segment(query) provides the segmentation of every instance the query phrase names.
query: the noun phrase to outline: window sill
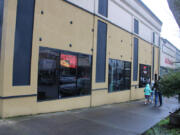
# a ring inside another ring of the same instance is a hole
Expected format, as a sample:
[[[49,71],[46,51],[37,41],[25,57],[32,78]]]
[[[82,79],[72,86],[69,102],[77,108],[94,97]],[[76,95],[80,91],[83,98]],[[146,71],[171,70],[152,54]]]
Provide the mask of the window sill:
[[[130,91],[130,89],[125,89],[123,90],[114,91],[110,92],[108,90],[108,93],[116,93],[126,91]]]

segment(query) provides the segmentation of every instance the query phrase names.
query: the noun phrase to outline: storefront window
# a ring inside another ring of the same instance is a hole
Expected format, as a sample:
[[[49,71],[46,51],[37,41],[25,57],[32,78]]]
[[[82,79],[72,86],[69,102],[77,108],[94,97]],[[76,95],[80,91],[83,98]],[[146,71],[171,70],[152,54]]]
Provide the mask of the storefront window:
[[[59,92],[60,92],[59,94],[60,98],[63,97],[71,96],[76,95],[78,95],[77,85],[76,81],[77,83],[77,56],[75,55],[70,54],[72,53],[61,53],[60,58],[60,79]]]
[[[140,64],[140,75],[139,80],[140,78],[139,83],[139,87],[142,88],[140,87],[145,87],[147,83],[148,84],[151,84],[151,66]]]
[[[57,50],[48,49],[44,48],[40,48],[39,55],[39,61],[38,84],[38,100],[45,100],[58,99],[58,79],[57,81],[59,69],[58,65],[59,59],[59,54]]]
[[[123,90],[127,90],[130,89],[131,79],[131,63],[129,62],[117,60],[110,59],[109,62],[109,92],[119,91]]]
[[[91,56],[77,53],[73,53],[65,51],[61,51],[59,50],[53,51],[52,49],[44,48],[41,47],[40,50],[39,64],[38,85],[38,100],[60,99],[62,99],[60,98],[79,96],[91,94]],[[42,83],[42,80],[45,80],[46,78],[46,83]],[[42,76],[42,73],[47,75]],[[49,63],[43,65],[42,63]],[[47,70],[42,70],[45,69]]]
[[[83,55],[79,54],[78,57],[78,68],[77,73],[78,71],[77,75],[78,73],[77,78],[78,76],[77,85],[77,86],[79,90],[80,93],[78,94],[82,95],[87,94],[91,94],[91,88],[90,90],[91,86],[91,58],[89,55],[87,58],[87,55]]]

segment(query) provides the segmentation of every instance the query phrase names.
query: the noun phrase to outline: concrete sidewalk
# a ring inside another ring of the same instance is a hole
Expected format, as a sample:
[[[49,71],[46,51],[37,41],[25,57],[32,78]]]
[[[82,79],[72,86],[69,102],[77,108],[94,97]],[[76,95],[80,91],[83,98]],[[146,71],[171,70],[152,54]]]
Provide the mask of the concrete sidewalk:
[[[177,99],[173,98],[169,99],[164,99],[164,104],[161,108],[157,107],[156,108],[151,105],[144,105],[144,101],[137,101],[125,103],[116,104],[112,105],[107,105],[99,107],[79,110],[63,112],[47,114],[43,115],[31,116],[15,118],[12,119],[0,120],[0,135],[139,135],[154,125],[162,119],[168,116],[170,112],[175,111],[179,106]]]

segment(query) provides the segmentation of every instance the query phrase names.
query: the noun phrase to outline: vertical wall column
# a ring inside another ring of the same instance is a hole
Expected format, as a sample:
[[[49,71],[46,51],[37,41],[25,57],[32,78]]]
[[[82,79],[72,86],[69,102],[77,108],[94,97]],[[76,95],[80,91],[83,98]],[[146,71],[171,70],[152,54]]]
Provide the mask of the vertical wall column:
[[[13,71],[13,86],[30,85],[30,80],[31,62],[32,44],[33,29],[34,17],[34,12],[35,0],[18,0],[17,7],[17,11],[16,26],[15,35],[14,52]]]
[[[107,40],[107,24],[102,22],[103,21],[98,21],[98,33],[97,46],[97,50],[96,65],[96,82],[105,82],[106,74],[106,46],[107,42],[106,44]]]
[[[99,4],[98,9],[99,14],[100,14],[106,17],[108,16],[108,0],[99,0]]]
[[[155,62],[154,64],[155,58],[155,47],[153,45],[152,52],[152,80],[156,79],[155,78],[154,72],[154,68]]]
[[[2,32],[3,18],[4,8],[4,0],[0,0],[0,56],[1,54],[1,46]]]
[[[138,46],[139,42],[137,38],[135,36],[134,38],[134,56],[133,60],[134,58],[133,63],[133,81],[137,81],[138,75]]]

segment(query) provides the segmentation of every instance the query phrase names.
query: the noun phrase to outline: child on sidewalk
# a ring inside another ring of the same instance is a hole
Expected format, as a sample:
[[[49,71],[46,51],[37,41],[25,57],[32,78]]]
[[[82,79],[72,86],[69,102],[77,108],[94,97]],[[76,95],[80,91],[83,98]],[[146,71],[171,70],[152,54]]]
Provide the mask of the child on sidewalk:
[[[152,92],[149,84],[146,84],[146,86],[144,90],[145,100],[145,104],[150,103],[150,99],[151,93]]]

